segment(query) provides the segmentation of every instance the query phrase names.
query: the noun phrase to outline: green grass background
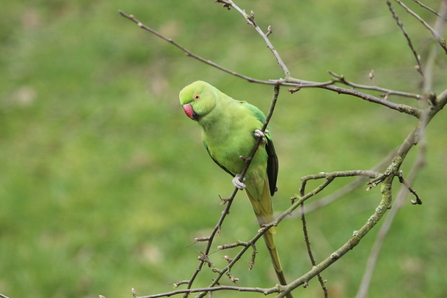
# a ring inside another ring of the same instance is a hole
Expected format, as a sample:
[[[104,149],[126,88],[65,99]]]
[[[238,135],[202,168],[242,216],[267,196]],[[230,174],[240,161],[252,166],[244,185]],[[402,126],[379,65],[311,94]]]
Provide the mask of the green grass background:
[[[186,247],[195,237],[207,235],[220,215],[219,195],[228,196],[233,188],[228,175],[215,166],[202,147],[199,126],[185,116],[178,102],[178,93],[182,87],[198,79],[206,80],[233,97],[249,101],[267,112],[272,94],[272,87],[251,84],[187,57],[171,45],[147,33],[116,13],[121,9],[200,55],[232,70],[260,79],[283,77],[283,73],[260,37],[235,10],[227,11],[211,1],[84,1],[35,0],[30,2],[5,0],[0,14],[0,293],[16,298],[29,297],[130,297],[133,286],[140,296],[173,290],[170,283],[190,277],[197,265],[197,250],[204,249],[204,243]],[[264,29],[273,25],[271,40],[295,77],[309,80],[324,81],[330,78],[326,71],[331,70],[359,83],[369,84],[368,73],[374,68],[377,85],[418,93],[420,78],[414,67],[415,61],[405,39],[392,18],[384,1],[240,1],[236,3],[248,11],[255,10],[257,23]],[[283,87],[271,126],[280,162],[279,191],[275,197],[276,211],[289,207],[289,198],[298,191],[301,176],[320,172],[371,168],[406,137],[416,123],[412,117],[354,98],[316,89],[306,89],[291,95]],[[424,202],[423,206],[411,206],[409,201],[398,215],[383,248],[373,279],[369,297],[447,297],[447,210],[446,200],[447,153],[446,116],[442,112],[431,122],[427,132],[427,162],[414,185]],[[317,262],[326,257],[346,241],[367,220],[380,200],[378,188],[365,193],[363,188],[323,209],[308,215],[308,226]],[[355,249],[324,272],[331,297],[354,297],[378,228],[374,229]],[[310,269],[298,218],[291,218],[278,227],[277,240],[287,275],[291,280]],[[248,200],[240,193],[215,245],[250,239],[257,229]],[[276,282],[265,250],[261,242],[254,271],[247,271],[248,257],[232,271],[242,286],[272,287]],[[427,30],[399,7],[395,7],[423,60],[433,44]],[[446,58],[442,55],[436,65],[434,92],[446,89]],[[322,297],[321,290],[314,280],[308,288],[296,290],[299,297]],[[205,268],[195,286],[206,286],[214,275]],[[235,255],[235,251],[213,254],[213,260],[219,268],[225,265],[223,254]],[[407,3],[433,25],[434,16],[409,2]],[[215,293],[215,297],[260,297],[256,295]],[[408,172],[415,157],[414,149],[402,170]],[[418,106],[414,100],[390,97],[395,101]],[[337,181],[323,195],[351,181]],[[440,1],[426,1],[436,10]],[[224,277],[222,284],[232,284]]]

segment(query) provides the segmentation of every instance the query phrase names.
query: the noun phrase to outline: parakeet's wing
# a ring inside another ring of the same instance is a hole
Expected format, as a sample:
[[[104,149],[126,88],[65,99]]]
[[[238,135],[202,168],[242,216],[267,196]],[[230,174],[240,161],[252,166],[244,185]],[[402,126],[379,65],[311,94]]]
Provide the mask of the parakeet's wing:
[[[268,157],[267,164],[267,174],[269,179],[269,183],[270,193],[273,196],[276,190],[276,185],[279,165],[278,164],[278,159],[276,153],[270,133],[266,133],[267,141],[265,148],[267,152]],[[241,105],[242,103],[261,123],[265,123],[265,115],[256,107],[246,102],[241,101]]]
[[[269,184],[270,192],[271,196],[273,196],[276,190],[276,186],[278,171],[278,160],[274,146],[272,140],[269,138],[267,138],[266,149],[268,155],[267,168],[267,173],[269,180]]]
[[[233,177],[236,175],[234,174],[228,170],[228,169],[223,166],[212,156],[210,152],[207,144],[205,143],[207,142],[203,142],[203,144],[209,155],[216,164],[228,173]]]

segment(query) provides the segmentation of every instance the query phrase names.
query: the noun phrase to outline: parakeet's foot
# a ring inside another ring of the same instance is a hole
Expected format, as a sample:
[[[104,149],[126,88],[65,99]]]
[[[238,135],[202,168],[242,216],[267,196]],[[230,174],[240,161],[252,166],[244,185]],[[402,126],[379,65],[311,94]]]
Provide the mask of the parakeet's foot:
[[[233,178],[232,182],[236,188],[239,188],[237,189],[242,190],[246,188],[246,186],[243,182],[239,181],[240,177],[240,175],[239,174],[235,174],[237,175]],[[245,181],[245,178],[242,180]]]
[[[260,131],[262,130],[256,129],[254,132],[254,136],[258,138],[261,138],[263,143],[266,143],[267,141],[266,136],[265,138],[265,134],[266,133],[268,133],[268,130],[265,131],[265,133],[264,132]]]

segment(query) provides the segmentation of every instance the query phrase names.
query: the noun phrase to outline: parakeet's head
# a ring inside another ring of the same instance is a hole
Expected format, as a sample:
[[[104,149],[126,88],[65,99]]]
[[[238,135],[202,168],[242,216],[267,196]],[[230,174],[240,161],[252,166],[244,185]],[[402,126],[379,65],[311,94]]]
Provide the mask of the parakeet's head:
[[[216,105],[216,101],[217,91],[213,86],[203,81],[197,81],[185,87],[181,90],[179,95],[180,103],[183,107],[185,114],[190,118],[197,121],[202,117],[206,115],[212,111]]]

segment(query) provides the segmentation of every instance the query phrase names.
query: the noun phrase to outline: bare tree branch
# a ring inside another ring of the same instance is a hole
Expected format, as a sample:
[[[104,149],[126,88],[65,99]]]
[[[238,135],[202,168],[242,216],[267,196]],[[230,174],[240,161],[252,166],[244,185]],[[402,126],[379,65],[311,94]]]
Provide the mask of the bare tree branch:
[[[187,295],[195,293],[223,291],[251,292],[257,293],[261,293],[267,295],[279,292],[279,289],[276,287],[264,289],[265,288],[253,287],[227,286],[218,285],[220,286],[213,287],[201,288],[189,289],[177,290],[169,292],[159,294],[144,296],[136,296],[136,298],[149,298],[168,297],[183,294]]]
[[[305,203],[301,204],[301,215],[303,230],[305,243],[306,245],[309,257],[312,267],[317,265],[311,249],[311,244],[309,238],[306,221],[305,216],[304,208],[304,204]],[[320,272],[317,275],[318,280],[323,291],[324,297],[326,298],[328,297],[328,293],[327,289],[325,285],[325,281],[323,279]]]
[[[303,285],[331,265],[348,252],[358,245],[361,240],[381,219],[391,204],[391,188],[392,178],[388,177],[384,184],[381,191],[382,193],[382,199],[374,213],[363,226],[362,228],[354,232],[352,237],[343,245],[324,260],[315,266],[305,274],[293,281],[279,294],[274,297],[278,298],[285,297],[285,295],[301,285]],[[311,196],[295,197],[296,201],[285,213],[292,212],[297,206],[302,204],[306,200],[314,194],[309,195]],[[280,216],[278,220],[284,218]]]
[[[243,10],[236,5],[233,1],[229,0],[218,0],[215,2],[224,3],[224,7],[231,7],[238,11],[241,15],[242,14],[247,21],[247,23],[254,27],[256,30],[264,40],[266,42],[267,46],[271,51],[275,57],[278,63],[284,72],[286,82],[290,76],[290,72],[285,64],[279,54],[273,46],[268,37],[272,32],[269,25],[267,35],[262,31],[255,21],[255,16],[253,11],[251,11],[251,15],[246,14],[245,10]]]
[[[359,289],[356,295],[356,298],[363,298],[367,297],[369,287],[378,258],[385,239],[398,212],[402,207],[408,193],[408,185],[412,183],[420,169],[424,164],[426,147],[424,143],[419,152],[417,160],[414,165],[407,179],[408,184],[401,187],[396,197],[396,200],[392,208],[380,229],[376,237],[374,244],[367,261],[366,269],[362,278]]]
[[[413,98],[418,99],[418,100],[422,98],[422,96],[418,94],[411,93],[393,90],[376,86],[370,86],[358,84],[349,81],[343,76],[345,75],[339,75],[329,70],[328,73],[335,77],[336,81],[355,88],[381,92],[385,92],[384,96],[394,95]]]
[[[141,28],[150,32],[160,38],[170,43],[181,50],[187,55],[216,68],[230,74],[244,79],[248,81],[248,82],[252,82],[271,85],[276,85],[276,82],[265,81],[259,80],[245,76],[227,69],[209,60],[207,60],[193,53],[182,46],[170,38],[166,37],[153,29],[145,25],[136,19],[133,15],[129,15],[120,10],[118,12],[123,16],[130,20],[134,22]]]
[[[350,183],[338,190],[317,201],[310,203],[305,206],[304,210],[306,214],[314,211],[325,206],[330,204],[338,199],[351,192],[359,187],[364,185],[367,180],[374,176],[360,175],[354,181]],[[381,170],[389,164],[394,156],[395,156],[396,150],[393,150],[378,164],[370,170],[372,173],[377,172]]]
[[[332,85],[333,81],[322,83],[302,80],[290,78],[286,80],[285,79],[281,79],[265,81],[245,76],[225,68],[209,60],[207,60],[191,52],[171,39],[166,37],[137,20],[133,15],[129,15],[121,11],[118,11],[121,15],[136,23],[141,28],[148,31],[162,39],[172,44],[184,52],[189,56],[225,72],[246,80],[251,83],[255,83],[271,85],[277,85],[295,87],[295,89],[291,92],[295,92],[303,88],[317,87],[322,88],[336,92],[339,94],[344,94],[358,97],[364,100],[382,105],[394,110],[408,114],[419,118],[421,112],[416,108],[401,104],[397,104],[369,94],[366,94],[356,90],[343,88]]]
[[[414,17],[426,27],[431,33],[434,38],[440,45],[444,50],[447,55],[447,45],[446,40],[441,37],[436,31],[417,14],[410,9],[404,4],[399,0],[395,0],[395,2],[396,2],[400,5],[410,14]]]
[[[410,186],[419,171],[425,165],[425,156],[427,144],[425,137],[425,128],[430,120],[438,111],[444,107],[447,101],[447,89],[436,99],[425,98],[425,109],[422,115],[420,123],[413,134],[417,134],[419,139],[419,150],[417,158],[406,181],[399,175],[400,182],[404,184],[401,188],[398,194],[393,208],[379,231],[367,262],[366,269],[363,276],[356,298],[363,298],[367,296],[369,287],[378,258],[384,241],[398,212],[401,208],[406,197],[409,191],[415,195],[417,201],[412,201],[413,204],[422,204],[418,196]],[[432,81],[434,60],[438,53],[438,47],[432,47],[427,60],[423,90],[429,97],[434,95],[430,93],[432,89]],[[440,15],[436,14],[440,17],[436,22],[435,29],[438,34],[442,36],[445,18],[447,14],[447,0],[441,3]],[[428,103],[428,101],[435,105],[432,110]],[[403,142],[409,146],[409,142]]]
[[[393,8],[390,1],[387,1],[387,4],[393,16],[404,35],[407,40],[409,46],[415,58],[417,63],[416,69],[424,78],[424,75],[420,57],[417,53],[412,43],[411,39],[405,29],[402,23]]]
[[[394,110],[414,116],[419,119],[421,112],[418,108],[402,104],[397,104],[387,100],[367,94],[361,92],[353,89],[340,88],[340,87],[333,85],[325,85],[327,86],[317,87],[329,90],[334,91],[340,94],[350,95],[361,98],[364,100],[374,103],[379,104]],[[291,81],[298,81],[300,80],[291,79]]]
[[[432,46],[428,56],[424,71],[426,75],[424,80],[423,89],[424,94],[429,94],[433,89],[433,76],[435,61],[438,56],[439,52],[439,48],[436,46]],[[447,14],[447,0],[441,2],[440,13],[440,18],[438,18],[435,24],[435,31],[441,36],[442,36],[444,28],[446,18]]]
[[[254,83],[274,85],[273,98],[262,131],[265,130],[274,112],[279,93],[280,86],[289,86],[291,94],[303,88],[316,88],[353,96],[415,117],[419,120],[417,125],[402,143],[398,150],[393,152],[392,156],[373,170],[338,171],[301,177],[302,183],[298,194],[291,198],[292,205],[277,217],[275,221],[262,227],[250,241],[219,245],[218,250],[241,248],[234,258],[225,257],[228,263],[222,270],[215,267],[209,257],[213,241],[228,213],[238,189],[234,189],[230,197],[222,200],[225,208],[210,235],[206,237],[196,238],[195,242],[207,242],[204,252],[200,252],[199,263],[191,278],[174,283],[175,286],[187,284],[187,289],[142,297],[165,297],[182,294],[186,297],[193,293],[197,293],[199,298],[216,291],[226,290],[231,291],[263,293],[265,295],[277,293],[276,298],[284,297],[301,285],[305,285],[317,275],[326,298],[328,293],[321,275],[323,271],[356,246],[363,238],[383,217],[392,205],[392,189],[394,178],[398,178],[403,185],[398,193],[392,210],[380,230],[368,261],[367,268],[358,293],[358,298],[365,297],[383,241],[390,228],[396,214],[402,205],[409,191],[416,195],[415,203],[422,203],[411,185],[420,169],[424,165],[426,148],[425,129],[431,120],[447,103],[447,89],[437,96],[431,91],[434,60],[438,53],[434,49],[430,54],[425,68],[423,69],[420,57],[417,53],[410,38],[389,1],[387,3],[394,18],[405,36],[418,64],[418,70],[424,78],[423,95],[397,91],[375,86],[360,85],[346,80],[344,76],[329,72],[334,78],[327,82],[312,82],[293,78],[284,62],[267,37],[273,32],[270,25],[265,34],[256,23],[254,12],[248,14],[230,0],[216,0],[229,10],[233,8],[243,16],[249,25],[254,27],[265,42],[285,74],[285,78],[264,81],[242,75],[203,58],[191,52],[179,44],[138,21],[134,16],[118,11],[123,16],[136,23],[141,28],[170,43],[181,50],[187,55],[227,73]],[[334,180],[343,177],[359,177],[345,188],[329,197],[322,203],[327,204],[348,191],[366,181],[366,177],[370,179],[368,190],[380,185],[381,198],[376,208],[360,229],[354,231],[345,243],[319,263],[315,259],[311,249],[305,214],[308,210],[304,208],[304,202],[325,190]],[[254,249],[249,268],[254,264],[256,252],[256,243],[269,228],[279,225],[281,221],[292,214],[299,206],[301,209],[304,237],[312,267],[310,270],[287,285],[269,288],[241,287],[237,284],[238,278],[232,275],[231,269],[249,249]],[[443,0],[439,14],[431,10],[415,0],[418,4],[440,16],[434,30],[423,20],[400,1],[394,0],[424,25],[447,53],[446,43],[442,37],[442,30],[447,10],[447,1]],[[204,264],[209,265],[216,274],[208,287],[192,289],[192,285]],[[419,143],[420,150],[409,176],[405,180],[400,169],[410,150]],[[421,106],[419,108],[387,101],[390,95],[400,96],[417,99]],[[241,182],[262,140],[258,139],[250,155],[242,159],[246,161],[246,165],[241,175]],[[317,187],[306,193],[306,187],[309,180],[323,180]],[[221,286],[220,281],[225,274],[236,286]],[[361,92],[355,89],[384,92],[383,98]],[[344,88],[333,85],[339,83],[353,88]],[[377,172],[385,167],[385,171]],[[137,293],[133,292],[135,298]]]
[[[447,21],[447,18],[444,16],[438,13],[434,10],[417,0],[413,0],[414,2],[418,4],[422,7],[426,9],[439,17],[445,19],[443,20]],[[446,2],[445,0],[443,1]]]

